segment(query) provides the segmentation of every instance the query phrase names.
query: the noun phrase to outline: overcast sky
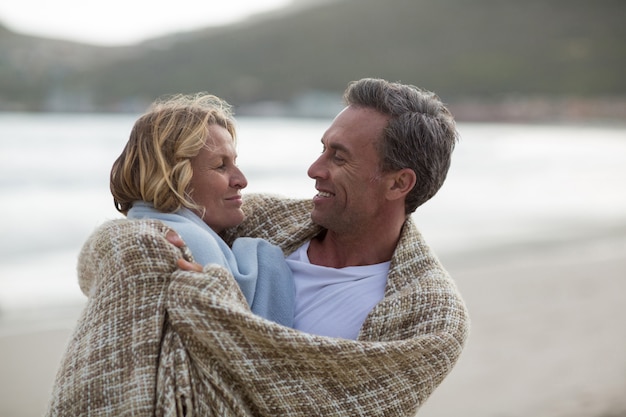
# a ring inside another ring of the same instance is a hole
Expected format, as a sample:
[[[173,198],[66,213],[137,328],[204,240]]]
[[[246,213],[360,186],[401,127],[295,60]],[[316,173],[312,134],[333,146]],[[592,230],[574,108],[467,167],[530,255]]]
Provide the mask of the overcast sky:
[[[291,0],[203,0],[175,0],[168,2],[149,0],[109,0],[105,2],[96,2],[68,0],[1,0],[0,5],[0,22],[11,30],[24,34],[90,43],[100,45],[126,45],[167,34],[217,25],[232,23],[259,12],[280,8],[288,4]]]

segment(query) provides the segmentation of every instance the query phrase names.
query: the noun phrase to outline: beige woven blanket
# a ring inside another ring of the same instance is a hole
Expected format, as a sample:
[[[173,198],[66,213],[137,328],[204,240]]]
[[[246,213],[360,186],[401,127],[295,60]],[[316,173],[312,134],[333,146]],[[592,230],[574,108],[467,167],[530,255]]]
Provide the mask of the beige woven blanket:
[[[56,416],[412,416],[451,370],[460,354],[467,335],[469,322],[466,310],[453,282],[425,245],[411,222],[407,223],[392,263],[387,292],[383,300],[369,315],[357,341],[344,340],[310,335],[269,322],[251,313],[233,278],[222,268],[207,265],[203,274],[179,271],[174,264],[181,253],[164,239],[167,227],[159,222],[116,220],[105,224],[92,235],[81,251],[78,271],[81,288],[89,297],[86,308],[77,325],[59,369],[47,415]],[[274,240],[281,241],[287,252],[294,248],[293,235],[276,232]],[[305,233],[295,240],[306,239]]]

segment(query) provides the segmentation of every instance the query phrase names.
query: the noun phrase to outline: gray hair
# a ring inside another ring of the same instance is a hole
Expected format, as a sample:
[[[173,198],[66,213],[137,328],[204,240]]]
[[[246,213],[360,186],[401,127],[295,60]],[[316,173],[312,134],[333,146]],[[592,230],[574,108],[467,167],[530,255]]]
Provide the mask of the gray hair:
[[[436,194],[445,181],[450,165],[452,152],[458,139],[458,134],[453,116],[436,94],[414,86],[390,82],[380,79],[367,78],[349,83],[344,95],[344,100],[347,105],[370,108],[391,117],[378,142],[378,150],[381,162],[381,172],[390,172],[410,167],[415,172],[417,179],[416,184],[406,197],[405,204],[405,213],[410,214]]]

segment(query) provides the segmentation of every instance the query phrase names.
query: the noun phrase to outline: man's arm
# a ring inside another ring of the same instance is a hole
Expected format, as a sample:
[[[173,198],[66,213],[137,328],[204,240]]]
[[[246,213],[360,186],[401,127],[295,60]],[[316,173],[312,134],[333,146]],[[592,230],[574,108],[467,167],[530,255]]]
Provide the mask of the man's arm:
[[[234,387],[238,399],[260,416],[288,415],[295,417],[307,417],[313,415],[351,416],[356,415],[381,416],[413,416],[443,378],[440,372],[442,366],[450,367],[448,354],[450,345],[458,346],[453,336],[445,333],[426,334],[406,339],[383,342],[365,342],[311,335],[269,322],[251,314],[242,301],[235,299],[231,280],[207,266],[203,274],[179,271],[168,289],[167,308],[172,325],[190,354],[205,386]]]
[[[303,243],[322,231],[320,227],[313,224],[310,219],[310,213],[312,209],[312,200],[289,199],[267,194],[250,194],[244,196],[244,204],[243,208],[246,215],[245,220],[238,227],[226,230],[222,235],[225,241],[230,244],[238,237],[243,236],[261,238],[280,247],[285,254],[291,253]]]
[[[88,297],[86,307],[78,321],[59,366],[47,413],[48,416],[84,415],[121,415],[133,409],[133,415],[150,416],[155,414],[156,397],[166,394],[156,388],[157,365],[162,357],[162,341],[166,316],[165,297],[180,251],[162,238],[169,228],[160,222],[149,220],[130,221],[121,219],[107,222],[96,230],[83,246],[79,256],[78,273],[81,288]]]

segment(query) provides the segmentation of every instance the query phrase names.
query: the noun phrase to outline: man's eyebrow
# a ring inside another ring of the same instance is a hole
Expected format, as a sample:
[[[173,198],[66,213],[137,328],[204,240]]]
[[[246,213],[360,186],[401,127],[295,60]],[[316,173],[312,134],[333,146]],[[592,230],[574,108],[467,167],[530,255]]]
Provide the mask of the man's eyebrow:
[[[341,151],[349,154],[351,152],[350,151],[345,145],[338,143],[335,142],[325,143],[324,139],[321,140],[323,146],[332,149],[336,151]]]

